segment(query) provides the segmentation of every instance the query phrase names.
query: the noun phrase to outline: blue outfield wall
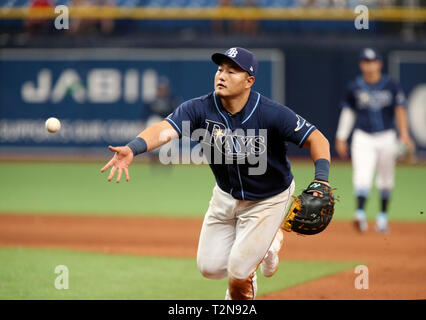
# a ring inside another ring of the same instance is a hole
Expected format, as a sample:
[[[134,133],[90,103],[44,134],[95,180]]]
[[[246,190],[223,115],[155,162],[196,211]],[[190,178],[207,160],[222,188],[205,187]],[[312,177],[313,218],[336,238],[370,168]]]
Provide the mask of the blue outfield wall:
[[[51,152],[61,152],[78,148],[91,152],[111,144],[122,144],[134,137],[143,128],[150,113],[147,105],[155,98],[155,86],[160,77],[168,77],[172,91],[179,102],[211,92],[213,85],[213,79],[216,67],[210,60],[210,56],[217,48],[142,49],[110,48],[74,49],[27,49],[0,49],[0,153],[23,152],[37,152],[48,147],[56,147]],[[259,70],[254,89],[265,95],[285,104],[316,125],[330,141],[334,151],[334,139],[340,110],[339,105],[348,81],[358,75],[358,50],[341,47],[305,47],[301,45],[293,47],[253,49],[260,60]],[[423,157],[426,153],[426,110],[426,51],[388,50],[384,53],[384,71],[400,82],[407,95],[409,112],[413,136],[418,146],[418,154]],[[62,128],[56,135],[48,134],[44,128],[44,122],[50,115],[62,119]],[[290,145],[290,154],[295,155],[308,155],[307,151]]]
[[[12,49],[0,51],[0,146],[4,152],[18,148],[36,152],[38,148],[55,147],[70,148],[91,147],[105,148],[107,144],[119,144],[126,143],[141,131],[150,115],[149,104],[155,99],[157,84],[164,76],[168,79],[177,104],[186,100],[209,93],[213,88],[214,77],[217,67],[210,59],[211,53],[219,49],[182,50],[172,49],[95,49]],[[256,50],[261,71],[256,78],[255,90],[279,101],[284,101],[284,75],[281,71],[284,64],[284,57],[279,50]],[[61,119],[62,128],[56,135],[48,134],[44,128],[44,121],[51,116]]]

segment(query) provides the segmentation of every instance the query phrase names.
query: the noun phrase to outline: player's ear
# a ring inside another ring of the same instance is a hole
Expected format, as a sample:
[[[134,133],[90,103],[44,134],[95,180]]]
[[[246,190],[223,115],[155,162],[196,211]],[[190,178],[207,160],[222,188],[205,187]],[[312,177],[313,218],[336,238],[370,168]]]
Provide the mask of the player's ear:
[[[253,85],[255,81],[255,77],[253,76],[248,75],[247,79],[246,77],[247,88],[249,88]]]

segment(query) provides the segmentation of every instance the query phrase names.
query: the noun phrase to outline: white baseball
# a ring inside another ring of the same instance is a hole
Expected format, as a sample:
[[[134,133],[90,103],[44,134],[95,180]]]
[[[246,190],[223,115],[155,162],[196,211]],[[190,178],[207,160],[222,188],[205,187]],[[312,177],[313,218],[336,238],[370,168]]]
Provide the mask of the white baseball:
[[[45,126],[48,132],[54,133],[61,129],[61,125],[60,121],[56,118],[55,117],[51,117],[45,121]]]

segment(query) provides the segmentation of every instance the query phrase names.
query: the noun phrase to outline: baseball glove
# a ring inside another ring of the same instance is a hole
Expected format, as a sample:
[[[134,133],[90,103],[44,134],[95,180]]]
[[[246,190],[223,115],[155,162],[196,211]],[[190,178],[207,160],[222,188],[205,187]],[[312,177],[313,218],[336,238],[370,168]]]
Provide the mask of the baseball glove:
[[[294,199],[288,212],[287,213],[281,226],[284,230],[289,232],[294,231],[300,234],[311,235],[319,233],[323,231],[327,227],[331,220],[334,212],[334,205],[335,201],[334,196],[332,193],[333,189],[325,184],[320,182],[313,182],[297,197],[292,196]],[[321,193],[322,197],[313,195],[314,192]]]

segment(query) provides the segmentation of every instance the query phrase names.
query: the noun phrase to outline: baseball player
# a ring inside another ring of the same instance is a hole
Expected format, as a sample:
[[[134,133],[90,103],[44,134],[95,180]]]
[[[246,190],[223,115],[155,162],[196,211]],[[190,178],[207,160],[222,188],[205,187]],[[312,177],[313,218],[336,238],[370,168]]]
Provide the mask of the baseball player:
[[[376,180],[376,185],[380,192],[381,202],[381,209],[376,218],[376,231],[384,233],[389,232],[388,219],[388,204],[394,184],[394,174],[396,155],[397,139],[396,126],[399,132],[399,140],[408,146],[412,145],[408,129],[404,94],[398,83],[382,73],[382,58],[376,50],[369,48],[365,48],[361,51],[359,65],[362,75],[353,80],[349,85],[341,106],[342,110],[340,116],[336,136],[336,149],[340,157],[346,158],[348,154],[347,140],[354,127],[351,146],[351,154],[353,170],[353,184],[357,200],[357,208],[355,214],[355,226],[359,231],[364,232],[368,230],[368,223],[366,217],[365,204],[370,192],[375,171],[377,171]]]
[[[315,165],[314,187],[321,184],[328,185],[330,154],[328,141],[315,126],[287,107],[271,100],[252,90],[258,65],[253,53],[243,48],[234,47],[223,53],[214,53],[211,60],[219,66],[214,78],[214,91],[206,95],[186,101],[162,121],[141,132],[138,137],[125,146],[108,148],[116,154],[100,171],[103,172],[112,166],[108,181],[112,180],[118,170],[116,182],[120,181],[123,171],[128,182],[129,178],[128,168],[135,155],[155,149],[172,139],[188,136],[198,139],[205,155],[210,155],[209,164],[214,175],[216,182],[208,209],[205,215],[198,244],[197,265],[203,276],[213,279],[228,277],[228,287],[225,298],[241,300],[254,299],[257,291],[256,272],[258,265],[265,276],[272,276],[278,268],[278,254],[283,242],[283,233],[280,226],[291,201],[295,185],[286,152],[287,141],[309,149]],[[320,199],[325,193],[313,192],[313,197]]]

